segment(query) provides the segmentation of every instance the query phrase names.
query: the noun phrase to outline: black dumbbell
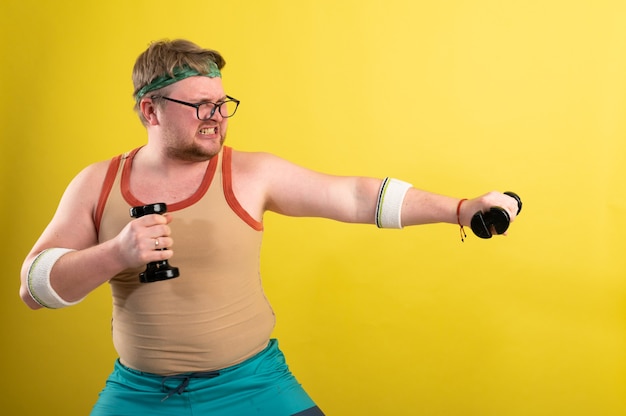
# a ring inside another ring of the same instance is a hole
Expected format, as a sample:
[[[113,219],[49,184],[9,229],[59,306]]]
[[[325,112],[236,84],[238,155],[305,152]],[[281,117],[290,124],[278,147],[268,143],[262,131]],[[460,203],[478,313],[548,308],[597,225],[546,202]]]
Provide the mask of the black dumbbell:
[[[145,283],[160,281],[174,278],[179,276],[179,269],[176,267],[170,266],[167,260],[162,260],[148,263],[145,271],[139,274],[140,282]],[[165,203],[157,203],[148,205],[133,207],[130,210],[130,216],[134,218],[139,218],[145,215],[154,214],[163,214],[167,212],[167,207]],[[163,248],[159,250],[167,250]]]
[[[492,207],[488,212],[478,212],[471,218],[471,228],[475,235],[481,238],[486,239],[491,238],[494,230],[496,234],[503,234],[508,229],[510,222],[510,217],[507,211],[499,207]],[[512,192],[503,193],[515,199],[518,204],[518,208],[517,215],[521,211],[522,205],[520,197],[516,194]]]

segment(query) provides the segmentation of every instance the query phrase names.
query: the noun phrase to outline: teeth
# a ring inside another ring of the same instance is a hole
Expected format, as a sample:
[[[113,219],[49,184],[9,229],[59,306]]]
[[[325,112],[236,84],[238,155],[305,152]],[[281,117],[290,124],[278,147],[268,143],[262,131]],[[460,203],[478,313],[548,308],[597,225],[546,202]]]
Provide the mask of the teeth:
[[[200,133],[203,134],[215,134],[215,127],[211,127],[213,128],[204,128],[200,130]]]

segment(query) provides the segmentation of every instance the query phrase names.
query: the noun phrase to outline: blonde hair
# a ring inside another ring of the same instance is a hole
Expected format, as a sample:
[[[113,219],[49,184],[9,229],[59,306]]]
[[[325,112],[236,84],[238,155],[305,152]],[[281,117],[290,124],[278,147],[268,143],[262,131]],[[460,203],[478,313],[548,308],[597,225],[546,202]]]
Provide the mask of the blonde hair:
[[[190,41],[182,39],[162,40],[153,42],[137,59],[133,68],[132,77],[134,89],[133,95],[136,101],[135,110],[139,112],[139,102],[142,95],[138,97],[140,92],[158,79],[163,77],[176,78],[176,73],[183,69],[190,70],[202,74],[213,74],[216,66],[219,71],[225,66],[225,60],[218,51],[203,48]]]

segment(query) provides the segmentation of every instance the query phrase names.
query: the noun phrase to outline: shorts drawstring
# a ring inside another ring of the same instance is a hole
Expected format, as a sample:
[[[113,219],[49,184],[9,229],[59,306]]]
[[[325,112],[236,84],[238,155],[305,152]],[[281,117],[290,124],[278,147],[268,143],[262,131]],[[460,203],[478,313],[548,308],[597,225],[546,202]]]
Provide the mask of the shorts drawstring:
[[[185,374],[176,375],[168,376],[164,377],[162,381],[162,390],[167,391],[167,395],[160,401],[162,402],[166,400],[176,393],[180,395],[184,392],[186,388],[189,384],[192,378],[209,378],[207,379],[218,377],[221,373],[218,371],[212,371],[208,372],[196,372]],[[182,380],[178,386],[174,388],[169,388],[164,384],[169,380]]]

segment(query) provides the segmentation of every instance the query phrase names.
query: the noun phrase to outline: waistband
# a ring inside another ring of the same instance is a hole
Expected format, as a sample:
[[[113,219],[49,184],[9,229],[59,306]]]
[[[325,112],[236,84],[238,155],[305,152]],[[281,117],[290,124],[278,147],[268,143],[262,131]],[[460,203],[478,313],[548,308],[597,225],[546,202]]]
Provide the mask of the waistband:
[[[202,372],[189,372],[164,376],[162,375],[145,372],[125,366],[118,358],[115,364],[115,370],[120,372],[123,377],[135,383],[144,384],[152,384],[159,383],[162,391],[166,393],[161,401],[164,401],[176,394],[182,394],[188,387],[192,379],[213,379],[226,376],[230,374],[239,376],[252,375],[258,367],[258,362],[267,359],[278,358],[284,362],[284,358],[278,347],[278,341],[275,339],[271,339],[265,349],[246,360],[238,364],[218,370]],[[167,383],[171,381],[179,382],[173,387],[168,387]]]

